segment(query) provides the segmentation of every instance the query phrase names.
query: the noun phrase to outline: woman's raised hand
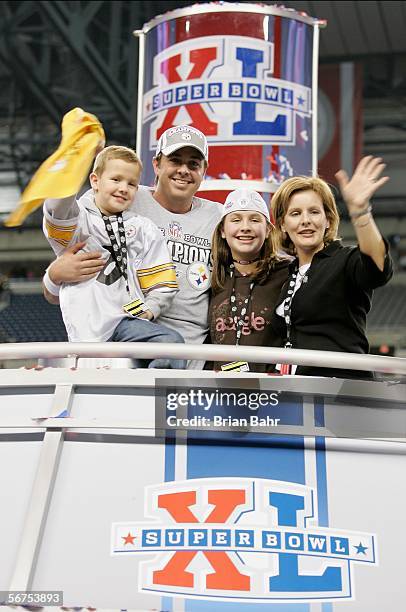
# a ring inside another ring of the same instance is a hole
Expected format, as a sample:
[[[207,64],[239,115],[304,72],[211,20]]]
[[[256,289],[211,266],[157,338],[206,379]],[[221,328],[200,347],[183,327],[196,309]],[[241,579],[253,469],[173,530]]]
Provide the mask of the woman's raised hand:
[[[343,198],[346,203],[350,217],[356,215],[368,207],[371,198],[377,190],[385,184],[389,180],[389,176],[381,176],[386,165],[382,162],[382,158],[370,156],[365,156],[358,164],[350,180],[345,170],[339,170],[335,175],[337,179]]]

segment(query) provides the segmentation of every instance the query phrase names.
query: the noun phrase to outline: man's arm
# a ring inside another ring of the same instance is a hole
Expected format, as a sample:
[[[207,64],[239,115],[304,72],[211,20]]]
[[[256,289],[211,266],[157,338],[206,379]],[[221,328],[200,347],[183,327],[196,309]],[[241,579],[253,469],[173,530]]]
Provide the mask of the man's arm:
[[[72,246],[67,248],[64,253],[50,264],[43,279],[43,293],[46,300],[50,303],[55,304],[59,304],[59,288],[62,283],[72,283],[84,281],[94,277],[104,268],[105,262],[100,252],[80,252],[87,242],[79,242]]]

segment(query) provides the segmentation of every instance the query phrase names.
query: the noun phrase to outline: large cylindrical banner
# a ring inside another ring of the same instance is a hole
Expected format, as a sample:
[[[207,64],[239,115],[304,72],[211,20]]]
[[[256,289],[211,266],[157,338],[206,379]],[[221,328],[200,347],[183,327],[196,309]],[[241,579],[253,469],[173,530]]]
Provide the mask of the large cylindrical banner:
[[[227,3],[223,4],[202,4],[169,12],[149,22],[137,33],[140,37],[140,69],[137,148],[144,162],[143,183],[152,184],[154,178],[151,162],[158,139],[165,129],[182,124],[192,125],[206,134],[210,145],[208,173],[202,187],[207,197],[223,201],[226,192],[241,186],[250,187],[266,193],[273,192],[281,181],[292,175],[315,173],[317,168],[317,97],[318,29],[324,22],[293,10],[261,5]]]

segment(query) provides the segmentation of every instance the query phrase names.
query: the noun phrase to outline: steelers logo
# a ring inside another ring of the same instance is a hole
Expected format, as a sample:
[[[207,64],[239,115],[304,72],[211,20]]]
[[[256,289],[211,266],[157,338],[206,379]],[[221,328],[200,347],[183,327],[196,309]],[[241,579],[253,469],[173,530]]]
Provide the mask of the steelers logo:
[[[133,237],[136,233],[136,228],[132,225],[131,225],[126,228],[126,235],[127,239],[129,239]]]
[[[182,139],[186,141],[190,141],[191,139],[191,135],[188,133],[183,133],[181,137]]]
[[[49,172],[58,172],[62,170],[67,164],[67,160],[65,159],[62,159],[58,160],[49,168],[48,169]]]
[[[202,292],[206,291],[210,286],[210,272],[206,263],[204,262],[195,262],[188,267],[186,276],[191,287],[197,291]]]

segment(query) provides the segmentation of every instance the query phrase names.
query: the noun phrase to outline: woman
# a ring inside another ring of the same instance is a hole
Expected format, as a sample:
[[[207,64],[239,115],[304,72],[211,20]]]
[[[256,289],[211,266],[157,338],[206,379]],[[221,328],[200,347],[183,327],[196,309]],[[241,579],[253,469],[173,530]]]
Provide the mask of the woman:
[[[392,275],[392,266],[387,244],[382,237],[373,219],[370,198],[389,178],[381,176],[384,166],[381,159],[368,156],[360,161],[351,180],[342,169],[336,175],[358,242],[358,247],[343,247],[337,236],[339,218],[334,197],[328,185],[321,178],[295,177],[286,180],[272,197],[272,209],[275,221],[276,246],[296,257],[290,266],[290,276],[281,293],[274,322],[285,338],[285,346],[294,348],[339,351],[354,353],[368,353],[369,347],[366,335],[366,316],[370,309],[373,289],[387,283]],[[295,374],[336,376],[342,378],[371,378],[372,373],[298,366]]]
[[[213,270],[212,275],[212,297],[209,309],[209,319],[210,339],[213,344],[228,344],[246,346],[281,346],[282,339],[275,331],[271,323],[275,306],[282,286],[287,278],[289,259],[276,256],[273,240],[273,232],[268,208],[265,202],[257,192],[245,188],[230,193],[225,202],[222,217],[214,232],[212,243]],[[229,364],[214,363],[214,369],[233,370],[249,370],[259,372],[265,372],[275,368],[266,364],[248,364],[244,362],[234,362]]]

